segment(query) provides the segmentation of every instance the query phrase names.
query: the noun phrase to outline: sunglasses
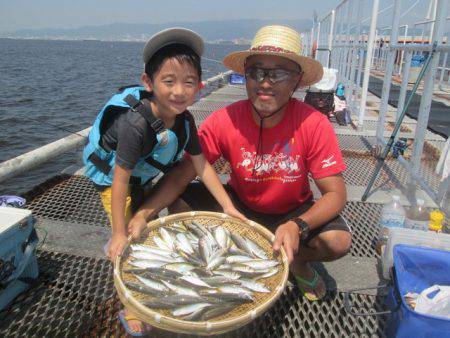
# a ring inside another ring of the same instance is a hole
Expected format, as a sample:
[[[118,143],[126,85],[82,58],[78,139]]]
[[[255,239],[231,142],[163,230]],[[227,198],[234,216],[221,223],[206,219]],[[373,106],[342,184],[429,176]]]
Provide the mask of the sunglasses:
[[[245,75],[247,79],[249,78],[253,80],[262,83],[266,78],[273,84],[279,83],[285,81],[286,81],[295,74],[299,76],[300,72],[282,69],[268,69],[257,67],[250,67],[245,70]]]

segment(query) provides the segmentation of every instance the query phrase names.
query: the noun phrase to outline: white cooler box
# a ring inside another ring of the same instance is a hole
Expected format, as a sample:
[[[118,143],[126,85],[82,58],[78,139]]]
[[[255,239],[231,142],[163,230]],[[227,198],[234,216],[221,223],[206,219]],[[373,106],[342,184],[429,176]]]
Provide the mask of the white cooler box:
[[[393,247],[397,244],[406,244],[416,246],[427,247],[450,251],[450,234],[437,233],[432,231],[425,231],[394,227],[395,228],[388,228],[388,241],[381,255],[381,259],[383,278],[388,279],[390,278],[389,271],[393,264]]]
[[[35,281],[38,276],[38,268],[36,256],[36,247],[38,242],[38,238],[35,230],[33,218],[30,210],[7,207],[0,207],[0,310],[4,309],[17,295],[25,290]]]

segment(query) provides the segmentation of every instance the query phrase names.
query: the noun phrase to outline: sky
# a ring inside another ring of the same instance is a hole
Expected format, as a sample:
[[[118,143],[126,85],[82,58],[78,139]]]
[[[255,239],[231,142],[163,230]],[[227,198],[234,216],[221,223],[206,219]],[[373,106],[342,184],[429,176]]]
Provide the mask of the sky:
[[[0,0],[0,31],[13,31],[23,29],[58,28],[74,28],[93,25],[102,25],[114,23],[163,23],[209,21],[243,19],[312,19],[315,10],[320,18],[323,17],[339,4],[342,0],[216,0],[135,0],[131,1],[117,0]],[[415,22],[424,16],[430,0],[401,0],[403,12],[408,12],[408,17],[401,18],[405,24],[410,19]],[[389,24],[388,19],[390,12],[389,8],[379,16],[379,25]],[[380,11],[392,5],[395,0],[380,0]],[[361,0],[366,11],[370,11],[373,0]],[[415,5],[413,10],[409,11],[410,5]]]
[[[305,0],[169,0],[158,1],[152,0],[135,0],[131,1],[117,0],[0,0],[0,31],[11,31],[21,29],[52,28],[76,28],[82,26],[107,24],[120,22],[125,23],[160,23],[186,21],[191,22],[200,21],[238,19],[298,19],[311,18],[314,10],[321,16],[333,9],[341,0],[321,0],[317,1]]]

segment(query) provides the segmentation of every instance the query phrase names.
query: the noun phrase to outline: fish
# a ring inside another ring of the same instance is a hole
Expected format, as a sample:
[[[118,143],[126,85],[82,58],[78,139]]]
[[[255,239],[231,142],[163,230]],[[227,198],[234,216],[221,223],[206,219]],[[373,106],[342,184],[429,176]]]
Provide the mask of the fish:
[[[187,315],[204,308],[213,305],[210,303],[195,303],[197,304],[193,304],[180,307],[174,310],[172,313],[175,316],[180,316]]]
[[[164,256],[148,252],[140,251],[136,251],[138,252],[131,252],[130,256],[138,260],[162,261],[165,262],[170,263],[181,262],[185,262],[185,261],[183,257],[174,257],[170,255],[166,255]]]
[[[169,290],[169,288],[163,284],[157,281],[147,278],[145,278],[139,275],[135,275],[136,278],[143,284],[149,288],[153,289],[157,291],[164,292]]]
[[[203,309],[205,310],[201,315],[201,320],[205,321],[225,314],[231,311],[235,308],[236,308],[236,304],[230,304],[226,305],[218,306],[213,306],[206,308]]]
[[[161,261],[137,260],[133,260],[128,263],[131,265],[138,268],[144,268],[142,269],[149,268],[155,268],[164,266],[165,265],[169,263]],[[181,264],[183,263],[178,263]]]
[[[258,244],[236,232],[231,232],[220,223],[205,225],[195,221],[177,223],[159,228],[156,235],[152,236],[153,243],[149,246],[138,244],[131,244],[128,252],[130,268],[124,269],[124,273],[132,274],[135,280],[126,282],[125,285],[132,290],[144,294],[141,301],[143,305],[157,309],[167,309],[177,318],[190,321],[207,320],[226,314],[240,304],[253,302],[257,293],[268,293],[272,290],[264,284],[264,279],[274,275],[279,271],[280,260],[269,259],[267,254]]]
[[[169,248],[172,252],[175,248],[175,242],[176,240],[174,236],[168,231],[163,227],[160,227],[160,233],[165,243]]]
[[[259,270],[271,268],[276,266],[279,265],[279,262],[275,260],[261,259],[257,260],[255,260],[245,261],[241,262],[242,265],[245,265],[256,270]]]
[[[247,238],[243,240],[245,240],[249,249],[250,249],[251,253],[257,257],[262,259],[266,259],[267,260],[268,258],[265,252],[262,248],[252,241],[249,239]]]
[[[264,285],[264,284],[256,282],[256,281],[245,279],[239,279],[238,281],[243,287],[253,291],[264,293],[269,293],[270,291],[271,290]]]
[[[148,295],[156,296],[160,296],[164,294],[164,293],[158,290],[156,290],[140,283],[129,281],[125,281],[124,283],[126,287],[130,289],[131,290],[135,291]]]
[[[177,284],[168,282],[169,281],[162,280],[161,282],[169,289],[175,292],[176,294],[181,295],[194,296],[192,297],[199,296],[199,295],[197,292],[188,287],[185,287],[178,285]]]

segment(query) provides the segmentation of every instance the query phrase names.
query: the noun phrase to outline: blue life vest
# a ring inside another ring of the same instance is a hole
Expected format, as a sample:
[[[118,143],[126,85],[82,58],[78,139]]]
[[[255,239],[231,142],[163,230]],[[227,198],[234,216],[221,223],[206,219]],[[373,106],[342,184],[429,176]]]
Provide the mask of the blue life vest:
[[[98,115],[89,134],[88,143],[83,152],[83,159],[85,166],[85,175],[98,185],[103,186],[112,186],[116,154],[115,150],[108,152],[101,147],[101,132],[100,127],[106,112],[114,114],[121,111],[120,107],[129,109],[133,108],[124,100],[130,94],[137,100],[141,100],[140,92],[146,90],[142,87],[128,87],[111,98],[102,109]],[[130,176],[140,179],[140,183],[143,184],[155,177],[162,171],[169,168],[181,159],[189,139],[190,126],[187,118],[185,121],[186,141],[181,149],[177,154],[178,146],[178,140],[177,136],[173,131],[166,129],[156,134],[157,141],[150,154],[140,157]]]

